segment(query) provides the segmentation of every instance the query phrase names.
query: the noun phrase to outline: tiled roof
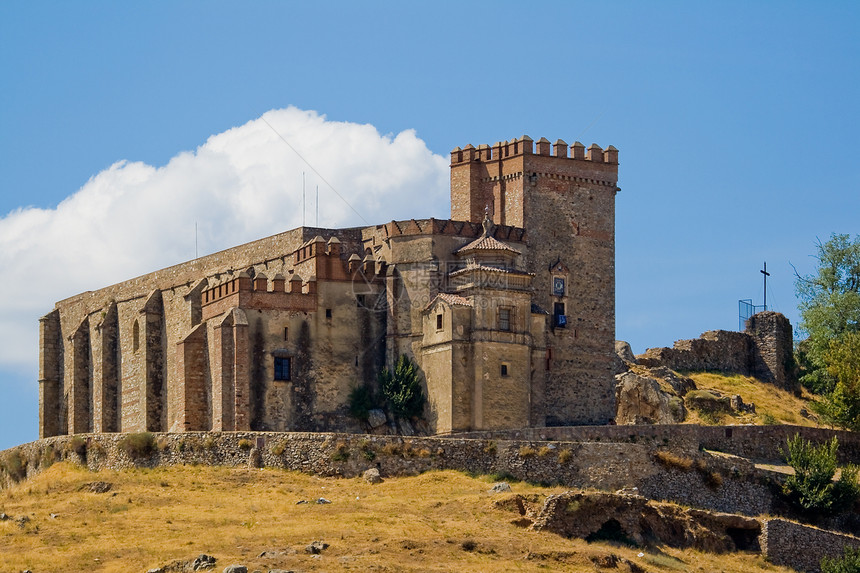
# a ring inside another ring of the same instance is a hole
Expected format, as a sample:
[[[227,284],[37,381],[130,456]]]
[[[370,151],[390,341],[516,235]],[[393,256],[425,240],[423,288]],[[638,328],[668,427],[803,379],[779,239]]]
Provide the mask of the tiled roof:
[[[453,272],[448,275],[453,277],[471,270],[478,270],[499,273],[519,275],[523,275],[534,276],[534,273],[530,273],[514,269],[505,268],[501,268],[485,265],[471,265]]]
[[[430,308],[439,298],[451,305],[454,306],[465,306],[469,307],[473,306],[472,302],[466,298],[455,294],[443,293],[439,293],[436,297],[435,296],[425,308],[425,310]]]
[[[491,251],[505,251],[517,254],[521,252],[490,236],[482,236],[456,251],[457,254],[476,250]]]

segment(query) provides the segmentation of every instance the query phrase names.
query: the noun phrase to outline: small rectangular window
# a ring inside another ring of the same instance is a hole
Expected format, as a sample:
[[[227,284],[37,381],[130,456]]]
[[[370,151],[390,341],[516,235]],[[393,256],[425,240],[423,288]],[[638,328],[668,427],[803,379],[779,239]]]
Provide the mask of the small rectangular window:
[[[332,310],[331,308],[327,308],[325,311],[325,315],[326,319],[331,319],[332,317]]]
[[[274,379],[278,381],[287,381],[291,379],[291,358],[287,357],[274,357]]]
[[[441,314],[437,314],[436,317],[436,329],[438,330],[442,330],[443,326],[443,315]]]
[[[283,334],[284,338],[284,341],[288,341],[288,327],[287,328],[285,325]]]
[[[511,313],[510,309],[506,308],[500,308],[499,311],[499,330],[510,331],[511,327],[510,323]]]
[[[507,377],[508,375],[508,365],[506,364],[501,364],[501,376],[503,377]]]

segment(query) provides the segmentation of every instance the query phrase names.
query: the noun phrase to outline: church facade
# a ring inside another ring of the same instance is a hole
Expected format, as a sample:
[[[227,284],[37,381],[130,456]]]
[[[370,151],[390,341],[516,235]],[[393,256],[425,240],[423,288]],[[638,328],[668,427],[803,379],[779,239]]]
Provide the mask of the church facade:
[[[321,431],[359,428],[348,416],[349,393],[359,384],[375,386],[378,372],[405,354],[419,366],[428,400],[424,415],[432,432],[441,434],[458,431],[607,423],[614,418],[614,204],[617,191],[618,150],[524,137],[488,146],[457,148],[451,153],[451,219],[414,219],[367,227],[332,229],[302,227],[61,301],[40,320],[40,437],[88,432],[187,431],[213,430]]]

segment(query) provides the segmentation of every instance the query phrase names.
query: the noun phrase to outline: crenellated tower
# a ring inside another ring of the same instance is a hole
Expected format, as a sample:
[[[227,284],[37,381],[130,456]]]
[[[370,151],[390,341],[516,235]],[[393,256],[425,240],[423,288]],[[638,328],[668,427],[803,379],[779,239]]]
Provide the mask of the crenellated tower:
[[[533,399],[531,406],[533,425],[559,425],[609,422],[615,415],[612,363],[615,336],[614,201],[617,190],[618,150],[613,146],[603,149],[594,144],[587,148],[579,142],[569,145],[560,139],[553,143],[544,138],[536,142],[527,136],[505,142],[454,149],[451,154],[451,187],[452,219],[479,223],[487,214],[497,223],[524,228],[528,245],[525,261],[526,270],[535,274],[533,285],[533,302],[550,314],[546,353],[542,363],[532,363],[531,369],[544,369],[545,392],[531,392],[542,399]]]

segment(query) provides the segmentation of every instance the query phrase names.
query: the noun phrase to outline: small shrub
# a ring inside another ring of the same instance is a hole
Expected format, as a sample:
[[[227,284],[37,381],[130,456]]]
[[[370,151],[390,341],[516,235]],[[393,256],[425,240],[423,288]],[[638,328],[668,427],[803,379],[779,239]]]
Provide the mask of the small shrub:
[[[240,449],[245,450],[249,450],[254,447],[254,443],[249,439],[243,438],[239,440],[238,445]]]
[[[207,450],[211,450],[215,449],[216,445],[216,441],[215,437],[210,435],[205,438],[202,443],[203,449]],[[241,446],[241,439],[240,441],[240,448]]]
[[[342,462],[348,460],[349,456],[348,446],[345,442],[340,441],[335,444],[334,449],[331,455],[331,461]]]
[[[503,482],[516,483],[520,481],[520,480],[510,473],[506,471],[501,471],[492,473],[487,476],[491,482]]]
[[[665,467],[670,469],[674,469],[686,472],[690,471],[693,467],[694,463],[692,459],[687,457],[678,455],[668,450],[661,450],[656,452],[654,456],[656,461]]]
[[[384,445],[381,449],[382,453],[389,456],[399,456],[401,453],[401,449],[399,444],[391,442]]]
[[[518,453],[520,457],[526,458],[531,457],[536,455],[537,451],[533,447],[526,445],[519,447]]]
[[[491,441],[484,446],[483,451],[485,453],[491,455],[495,455],[497,451],[497,446],[495,442]]]
[[[74,453],[82,458],[86,455],[87,443],[86,439],[80,436],[75,435],[68,440],[65,445],[65,450],[70,453]]]
[[[550,455],[553,451],[553,448],[551,448],[547,446],[543,446],[538,450],[537,455],[540,457],[546,457]]]
[[[169,449],[170,444],[166,436],[161,436],[157,441],[156,446],[159,452],[163,452]]]
[[[854,548],[845,545],[842,558],[832,558],[824,557],[821,561],[820,565],[821,573],[855,573],[860,571],[860,547]]]
[[[53,446],[50,445],[45,447],[41,450],[39,464],[42,469],[46,469],[52,465],[56,462],[57,456],[56,451]]]
[[[558,461],[561,465],[567,463],[573,459],[573,452],[569,449],[564,449],[559,452]]]
[[[21,453],[16,449],[6,454],[0,461],[0,465],[7,475],[15,481],[19,481],[26,476],[27,461]]]
[[[130,433],[123,437],[118,443],[118,448],[125,453],[132,459],[145,458],[150,456],[156,450],[155,438],[153,434],[149,432],[141,432],[139,433]]]
[[[421,458],[427,458],[431,456],[431,451],[425,448],[422,448],[416,452],[416,455]]]
[[[350,416],[360,421],[367,421],[369,417],[369,411],[375,408],[376,406],[372,388],[367,383],[353,387],[350,391],[348,399]]]
[[[378,379],[380,388],[394,415],[403,418],[422,417],[426,399],[421,388],[420,375],[417,365],[405,355],[401,355],[392,371],[384,368],[380,371]]]
[[[776,425],[780,423],[774,416],[769,413],[763,413],[760,418],[762,425]]]
[[[359,448],[365,460],[372,461],[376,458],[376,454],[373,448],[373,446],[370,440],[364,439],[359,442]]]
[[[837,469],[837,461],[838,441],[836,437],[829,441],[817,446],[797,435],[788,440],[788,452],[780,452],[786,457],[786,461],[796,472],[785,480],[783,491],[790,501],[803,511],[813,514],[824,514],[840,512],[851,507],[860,495],[860,487],[857,482],[858,468],[852,465],[843,467],[839,479],[834,482],[833,478]]]

